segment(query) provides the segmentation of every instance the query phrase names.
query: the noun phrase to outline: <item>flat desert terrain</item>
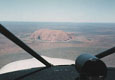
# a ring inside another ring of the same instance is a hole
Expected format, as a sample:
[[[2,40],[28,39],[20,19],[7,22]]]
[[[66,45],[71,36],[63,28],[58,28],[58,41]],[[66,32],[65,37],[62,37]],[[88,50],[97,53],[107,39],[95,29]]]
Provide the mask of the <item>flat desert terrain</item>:
[[[115,24],[109,23],[108,24],[104,23],[81,23],[34,23],[14,22],[2,22],[4,26],[17,36],[20,39],[34,50],[39,54],[43,56],[45,56],[55,58],[59,58],[71,60],[75,60],[78,55],[85,53],[90,53],[95,55],[96,54],[115,46]],[[0,35],[0,68],[9,63],[12,62],[20,60],[28,59],[32,58],[32,56],[16,45],[1,34]],[[114,60],[115,62],[115,54],[110,55],[102,59],[107,65],[108,66],[114,67],[115,65]],[[41,30],[41,33],[40,31],[36,33],[35,32],[39,30]],[[47,31],[44,31],[45,30]]]

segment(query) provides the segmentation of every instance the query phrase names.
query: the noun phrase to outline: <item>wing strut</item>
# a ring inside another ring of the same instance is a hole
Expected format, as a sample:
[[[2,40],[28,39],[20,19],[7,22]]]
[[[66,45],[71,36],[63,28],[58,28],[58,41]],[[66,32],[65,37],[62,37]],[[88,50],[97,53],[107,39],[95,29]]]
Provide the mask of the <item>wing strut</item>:
[[[4,35],[6,37],[12,41],[20,47],[30,54],[34,57],[45,65],[47,66],[45,67],[51,67],[53,65],[48,62],[38,54],[28,46],[18,38],[12,33],[9,31],[4,27],[0,24],[0,33]]]
[[[107,50],[96,55],[95,56],[99,58],[99,59],[109,55],[115,53],[115,47],[112,48]]]

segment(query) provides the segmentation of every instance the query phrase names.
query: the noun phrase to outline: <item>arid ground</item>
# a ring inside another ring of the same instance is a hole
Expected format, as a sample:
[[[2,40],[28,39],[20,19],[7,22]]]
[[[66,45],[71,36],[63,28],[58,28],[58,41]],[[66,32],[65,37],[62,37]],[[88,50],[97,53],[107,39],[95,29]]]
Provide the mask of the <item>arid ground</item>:
[[[6,24],[6,27],[11,31],[19,38],[23,41],[38,53],[38,54],[47,56],[51,57],[60,58],[66,59],[75,60],[77,56],[83,53],[89,53],[94,54],[94,55],[112,47],[115,46],[115,24],[94,24],[83,24],[78,25],[72,24],[73,23],[67,25],[60,23],[58,23],[51,25],[51,23],[47,25],[43,25],[43,23],[41,27],[39,24],[40,24],[39,22],[36,26],[38,27],[32,27],[33,25],[29,26],[27,24],[26,22],[25,26],[27,26],[29,27],[21,28],[24,27],[24,26],[18,24],[18,26],[18,27],[16,27],[9,27],[13,25],[10,25],[8,28],[7,26],[12,23],[8,23],[10,24]],[[26,59],[32,58],[32,56],[27,53],[5,37],[1,34],[0,35],[0,68],[9,63],[14,61]],[[37,40],[32,39],[31,36],[36,30],[43,29],[48,29],[46,28],[54,30],[61,30],[65,32],[68,32],[74,34],[75,38],[71,40],[65,41],[50,41],[37,39]],[[115,66],[115,62],[114,64],[115,58],[115,54],[114,54],[102,59],[103,60],[107,63],[108,66]],[[15,25],[12,26],[17,26],[16,22]],[[20,27],[19,26],[23,26],[22,27]],[[42,27],[43,26],[45,27]]]

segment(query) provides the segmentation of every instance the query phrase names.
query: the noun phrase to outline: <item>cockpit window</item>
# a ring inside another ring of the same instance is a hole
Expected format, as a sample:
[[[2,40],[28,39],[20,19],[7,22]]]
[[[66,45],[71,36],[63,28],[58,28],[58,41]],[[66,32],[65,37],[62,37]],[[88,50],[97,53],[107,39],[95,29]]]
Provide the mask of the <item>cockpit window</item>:
[[[30,0],[29,1],[25,0],[11,0],[11,2],[7,0],[8,1],[2,1],[0,4],[0,24],[1,24],[26,44],[46,60],[50,63],[56,65],[63,65],[74,64],[76,59],[80,54],[89,53],[95,55],[106,50],[115,46],[115,7],[114,5],[115,1],[93,0],[78,0],[74,1],[74,0],[69,1],[62,0],[62,2],[59,0],[53,0],[49,1],[45,0],[40,0],[36,1]],[[41,66],[45,66],[43,64],[38,61],[29,54],[1,34],[0,35],[0,72],[6,72],[13,69],[17,70],[21,69],[32,68]],[[106,57],[102,59],[109,67],[115,67],[114,59],[115,55],[115,54]]]
[[[46,23],[34,22],[30,24],[31,23],[17,22],[2,22],[3,25],[5,25],[7,29],[8,29],[20,39],[25,43],[28,45],[39,54],[49,60],[48,61],[48,62],[53,63],[51,60],[48,59],[51,58],[53,60],[52,58],[64,59],[68,60],[75,61],[76,57],[84,53],[90,53],[94,55],[114,46],[114,40],[115,34],[114,30],[115,28],[115,24],[111,23],[70,23]],[[16,61],[24,60],[28,60],[33,58],[33,57],[16,45],[1,34],[0,35],[0,45],[1,43],[0,52],[0,68],[1,68],[6,65]],[[102,59],[103,60],[107,63],[108,66],[115,66],[115,64],[111,62],[114,60],[114,54]],[[73,62],[68,62],[68,64],[73,64]],[[48,56],[49,58],[47,58]],[[34,64],[33,62],[32,64]],[[60,64],[62,64],[61,62]],[[12,65],[14,65],[13,63]],[[64,65],[64,62],[63,63]]]

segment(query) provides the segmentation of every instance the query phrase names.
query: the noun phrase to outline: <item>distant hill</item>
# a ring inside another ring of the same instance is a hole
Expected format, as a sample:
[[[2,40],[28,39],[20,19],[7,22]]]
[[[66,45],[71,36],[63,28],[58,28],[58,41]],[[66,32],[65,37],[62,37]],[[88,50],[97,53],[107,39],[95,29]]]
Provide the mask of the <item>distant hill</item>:
[[[36,31],[31,34],[31,38],[36,40],[37,39],[48,41],[54,42],[59,41],[66,41],[74,39],[76,37],[72,34],[74,33],[65,32],[61,30],[56,30],[44,29],[40,29]]]

